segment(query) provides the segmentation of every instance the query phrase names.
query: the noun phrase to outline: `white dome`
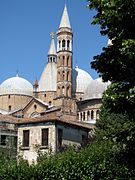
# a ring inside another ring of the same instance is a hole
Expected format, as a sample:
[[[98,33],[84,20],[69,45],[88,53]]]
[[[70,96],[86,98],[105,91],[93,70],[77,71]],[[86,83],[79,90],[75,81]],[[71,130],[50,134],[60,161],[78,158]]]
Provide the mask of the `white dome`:
[[[87,87],[92,80],[92,78],[87,72],[83,70],[78,68],[77,66],[74,70],[73,68],[73,91],[75,92],[79,92],[84,93]]]
[[[29,95],[31,96],[33,92],[33,87],[31,83],[25,79],[17,76],[15,77],[13,77],[6,80],[0,85],[0,95],[11,94]]]
[[[56,91],[57,83],[57,65],[54,61],[54,63],[48,63],[45,68],[43,72],[39,81],[39,91]]]
[[[102,98],[103,91],[104,92],[107,88],[107,87],[110,83],[111,82],[106,83],[102,82],[102,79],[100,78],[98,78],[92,81],[91,82],[88,86],[84,94],[84,99],[86,100],[87,99]]]

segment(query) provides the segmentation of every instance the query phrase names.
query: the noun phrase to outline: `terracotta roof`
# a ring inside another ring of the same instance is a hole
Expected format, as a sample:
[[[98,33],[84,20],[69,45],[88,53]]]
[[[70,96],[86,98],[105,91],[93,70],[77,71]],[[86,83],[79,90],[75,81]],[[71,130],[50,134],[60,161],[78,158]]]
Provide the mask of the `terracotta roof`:
[[[18,121],[18,125],[21,124],[19,125],[24,124],[28,124],[42,122],[56,122],[65,123],[71,125],[72,125],[83,128],[91,129],[94,127],[88,124],[83,124],[78,121],[77,121],[75,116],[67,115],[62,115],[62,114],[58,112],[53,112],[55,113],[47,114],[44,116],[37,117],[33,118],[25,118]]]
[[[20,125],[30,124],[42,122],[54,122],[63,123],[76,126],[77,127],[89,129],[92,129],[93,127],[92,125],[88,124],[82,124],[81,122],[77,121],[76,116],[70,115],[64,115],[60,112],[56,111],[55,112],[49,113],[43,116],[30,118],[16,118],[12,116],[2,115],[0,115],[0,121],[5,121],[10,123],[14,123]]]
[[[18,122],[19,118],[16,118],[12,116],[6,115],[0,115],[0,122],[5,121],[3,122],[15,123],[16,124]]]

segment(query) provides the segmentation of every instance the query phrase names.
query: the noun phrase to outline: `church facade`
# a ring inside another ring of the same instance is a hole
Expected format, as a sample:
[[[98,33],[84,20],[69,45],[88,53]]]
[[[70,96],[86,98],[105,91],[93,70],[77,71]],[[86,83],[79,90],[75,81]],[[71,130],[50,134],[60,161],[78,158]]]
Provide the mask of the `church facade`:
[[[11,117],[8,119],[16,119],[16,123],[18,127],[18,142],[25,146],[20,149],[26,159],[31,155],[30,162],[36,156],[32,146],[37,143],[41,146],[41,149],[46,149],[50,145],[53,151],[57,151],[58,147],[60,147],[62,143],[62,137],[65,145],[72,143],[81,144],[84,139],[88,136],[88,132],[93,126],[98,118],[101,104],[102,93],[106,90],[108,83],[103,83],[100,78],[93,80],[89,74],[83,70],[77,67],[73,68],[73,34],[68,14],[67,7],[65,6],[60,23],[57,33],[57,48],[55,48],[54,33],[51,33],[51,42],[47,57],[47,63],[38,82],[37,78],[32,86],[30,82],[23,78],[18,76],[7,79],[0,86],[0,122],[6,117]],[[26,142],[23,142],[25,138]]]

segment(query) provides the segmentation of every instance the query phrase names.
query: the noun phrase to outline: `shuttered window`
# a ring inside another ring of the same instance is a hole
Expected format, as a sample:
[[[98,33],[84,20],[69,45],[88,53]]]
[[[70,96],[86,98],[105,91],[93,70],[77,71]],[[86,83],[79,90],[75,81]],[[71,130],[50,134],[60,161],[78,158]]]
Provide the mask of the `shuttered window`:
[[[23,133],[23,147],[29,147],[29,130],[24,130]]]
[[[49,129],[47,127],[46,129],[42,129],[42,141],[41,145],[44,146],[48,146],[48,135]]]

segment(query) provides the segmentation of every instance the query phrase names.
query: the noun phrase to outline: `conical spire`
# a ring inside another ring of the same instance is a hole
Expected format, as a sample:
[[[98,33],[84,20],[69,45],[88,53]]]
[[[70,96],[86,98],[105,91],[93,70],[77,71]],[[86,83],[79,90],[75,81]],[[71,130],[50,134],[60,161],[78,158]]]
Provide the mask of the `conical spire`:
[[[50,34],[52,38],[50,47],[48,53],[48,55],[56,55],[56,50],[54,40],[54,33],[52,31]]]
[[[65,6],[61,20],[59,28],[68,27],[66,28],[71,28],[71,27],[70,23],[67,9],[66,4]]]

